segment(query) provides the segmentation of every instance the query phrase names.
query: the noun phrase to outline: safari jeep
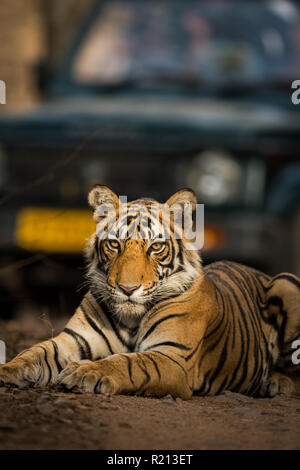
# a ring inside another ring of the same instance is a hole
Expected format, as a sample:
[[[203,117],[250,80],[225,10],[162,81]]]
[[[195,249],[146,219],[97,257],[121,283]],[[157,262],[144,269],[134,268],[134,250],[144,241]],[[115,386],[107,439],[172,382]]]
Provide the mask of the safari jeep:
[[[59,67],[46,76],[45,103],[28,113],[0,117],[0,187],[1,195],[0,230],[1,264],[0,279],[5,300],[9,291],[38,285],[43,294],[43,288],[63,287],[65,292],[82,280],[81,255],[85,240],[93,230],[92,218],[86,202],[86,194],[95,183],[104,183],[129,199],[142,195],[164,200],[179,188],[188,187],[194,190],[200,202],[205,203],[205,229],[204,262],[225,258],[249,264],[270,273],[289,271],[300,274],[300,256],[297,238],[300,228],[300,107],[292,103],[292,82],[300,77],[299,6],[291,1],[285,11],[276,7],[275,2],[248,2],[176,1],[99,0],[95,2],[76,34]]]

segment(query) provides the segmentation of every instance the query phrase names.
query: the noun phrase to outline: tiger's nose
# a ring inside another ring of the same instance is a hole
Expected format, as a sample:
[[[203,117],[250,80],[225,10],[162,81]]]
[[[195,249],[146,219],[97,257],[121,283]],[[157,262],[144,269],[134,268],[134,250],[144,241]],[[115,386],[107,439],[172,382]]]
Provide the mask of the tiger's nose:
[[[136,290],[140,287],[140,285],[122,284],[118,284],[118,287],[128,296],[129,296]]]

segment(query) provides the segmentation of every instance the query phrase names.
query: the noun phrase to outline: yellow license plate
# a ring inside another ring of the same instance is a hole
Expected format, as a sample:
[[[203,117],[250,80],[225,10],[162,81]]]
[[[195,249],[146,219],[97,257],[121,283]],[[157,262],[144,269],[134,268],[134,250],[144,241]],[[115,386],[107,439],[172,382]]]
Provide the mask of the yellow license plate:
[[[91,211],[82,209],[55,209],[47,208],[29,207],[21,210],[17,215],[15,229],[15,243],[20,247],[32,251],[61,252],[59,253],[77,253],[82,251],[85,245],[86,239],[92,234],[95,229],[95,225],[93,220]]]

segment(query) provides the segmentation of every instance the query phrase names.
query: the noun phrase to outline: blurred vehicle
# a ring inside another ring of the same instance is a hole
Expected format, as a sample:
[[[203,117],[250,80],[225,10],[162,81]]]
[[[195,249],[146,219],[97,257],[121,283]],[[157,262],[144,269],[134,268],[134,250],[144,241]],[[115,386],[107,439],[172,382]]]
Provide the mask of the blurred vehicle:
[[[95,3],[74,39],[60,67],[40,79],[48,100],[36,109],[22,115],[1,115],[0,120],[0,205],[1,284],[12,287],[26,285],[73,286],[83,274],[73,269],[79,262],[85,238],[93,231],[93,224],[86,200],[89,189],[97,182],[107,184],[117,193],[128,197],[151,196],[163,201],[180,187],[191,187],[205,206],[205,231],[204,262],[225,258],[249,264],[271,273],[287,269],[300,275],[299,233],[300,183],[300,108],[291,103],[292,81],[300,77],[300,10],[296,2],[283,1],[263,2],[151,0],[143,3],[136,0],[102,0]],[[21,279],[16,281],[14,263],[21,263]],[[30,253],[34,259],[25,264]],[[13,263],[11,272],[6,266]]]

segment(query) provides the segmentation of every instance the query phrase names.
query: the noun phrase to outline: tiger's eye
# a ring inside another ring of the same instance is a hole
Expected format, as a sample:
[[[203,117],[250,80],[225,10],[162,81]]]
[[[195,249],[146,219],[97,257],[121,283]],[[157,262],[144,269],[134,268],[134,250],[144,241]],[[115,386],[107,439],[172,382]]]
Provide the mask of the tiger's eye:
[[[164,243],[157,242],[155,244],[154,242],[151,246],[151,248],[155,251],[157,251],[162,248],[163,244]]]
[[[108,242],[112,248],[118,248],[119,246],[119,242],[115,240],[108,240]]]

